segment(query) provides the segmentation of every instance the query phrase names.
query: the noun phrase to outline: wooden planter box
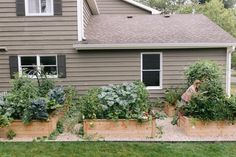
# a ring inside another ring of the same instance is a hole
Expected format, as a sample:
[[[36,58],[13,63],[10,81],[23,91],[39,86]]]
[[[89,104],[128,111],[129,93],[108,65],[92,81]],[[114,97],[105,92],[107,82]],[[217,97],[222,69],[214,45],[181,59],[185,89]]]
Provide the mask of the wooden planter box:
[[[16,137],[21,138],[34,138],[39,137],[48,136],[56,129],[57,123],[59,119],[61,116],[61,114],[57,114],[59,115],[54,115],[50,117],[49,121],[40,121],[34,120],[29,124],[28,125],[24,124],[23,123],[21,120],[15,120],[7,127],[0,128],[0,138],[5,138],[7,137],[7,133],[9,130],[13,130],[16,134]]]
[[[156,136],[156,121],[154,118],[152,121],[140,122],[136,121],[138,120],[120,120],[116,121],[112,120],[102,120],[104,119],[98,120],[99,119],[95,120],[84,120],[83,124],[84,126],[84,132],[86,135],[90,135],[102,138],[110,138],[125,139],[130,138],[128,139],[137,138],[151,138]]]
[[[164,102],[164,111],[168,117],[173,117],[175,114],[176,110],[176,106],[174,106],[168,103],[169,102]]]
[[[189,136],[206,136],[204,137],[211,136],[231,136],[236,134],[236,124],[233,124],[227,121],[207,121],[194,120],[183,115],[179,114],[179,125],[182,130]]]

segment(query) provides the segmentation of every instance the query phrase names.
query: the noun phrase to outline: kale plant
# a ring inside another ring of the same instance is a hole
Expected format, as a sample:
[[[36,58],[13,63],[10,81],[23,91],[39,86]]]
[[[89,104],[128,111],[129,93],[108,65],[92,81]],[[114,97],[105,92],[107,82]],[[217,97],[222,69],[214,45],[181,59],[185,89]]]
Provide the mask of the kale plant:
[[[49,117],[47,110],[47,104],[45,99],[43,98],[39,98],[37,99],[32,101],[30,105],[31,106],[28,106],[25,110],[23,120],[24,123],[28,123],[32,121],[33,120],[47,120]]]

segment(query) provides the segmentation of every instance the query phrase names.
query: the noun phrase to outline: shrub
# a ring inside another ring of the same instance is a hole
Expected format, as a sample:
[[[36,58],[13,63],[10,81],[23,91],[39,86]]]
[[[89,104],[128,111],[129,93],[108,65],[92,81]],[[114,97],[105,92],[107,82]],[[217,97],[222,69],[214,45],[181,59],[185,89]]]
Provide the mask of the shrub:
[[[165,95],[165,101],[172,105],[176,105],[177,101],[181,99],[181,95],[183,94],[183,89],[176,88],[174,89],[170,89],[166,90]]]
[[[205,60],[201,60],[203,61],[199,61],[188,67],[185,72],[185,75],[187,79],[187,82],[188,86],[192,85],[195,80],[199,80],[203,82],[206,81],[211,81],[215,80],[217,81],[221,81],[222,72],[217,64],[211,61]]]
[[[190,104],[184,107],[184,115],[195,118],[207,121],[211,120],[215,121],[216,120],[225,120],[234,121],[236,116],[236,98],[234,97],[229,98],[225,97],[221,99],[212,99],[209,97],[202,95],[195,95],[190,102]]]
[[[200,86],[199,93],[192,96],[191,100],[189,104],[183,107],[183,109],[184,115],[203,120],[228,120],[232,121],[235,119],[236,113],[236,98],[234,97],[229,98],[225,96],[225,93],[223,89],[222,84],[221,74],[219,68],[215,63],[207,61],[200,61],[191,66],[190,67],[186,72],[187,76],[188,83],[196,79],[199,79],[203,82]]]

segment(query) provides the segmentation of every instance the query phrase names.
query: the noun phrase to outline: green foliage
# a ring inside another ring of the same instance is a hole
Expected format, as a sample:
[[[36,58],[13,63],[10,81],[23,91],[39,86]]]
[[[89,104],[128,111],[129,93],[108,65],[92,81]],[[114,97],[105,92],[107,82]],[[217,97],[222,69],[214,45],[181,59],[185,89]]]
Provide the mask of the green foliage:
[[[58,135],[63,133],[64,131],[64,129],[63,122],[59,120],[57,123],[57,126],[55,130],[49,135],[48,140],[56,140],[56,139]]]
[[[194,79],[198,79],[202,80],[202,84],[201,84],[199,89],[199,93],[196,94],[192,96],[190,103],[182,108],[183,110],[184,115],[194,118],[203,120],[207,121],[208,120],[227,120],[232,121],[235,119],[236,113],[236,98],[232,96],[231,98],[226,97],[222,86],[222,80],[220,76],[220,71],[216,64],[211,63],[206,61],[202,62],[201,61],[199,62],[194,64],[187,70],[186,74],[188,82],[190,82],[194,80]]]
[[[7,104],[5,102],[5,97],[4,95],[0,95],[0,127],[8,126],[10,123],[12,119],[11,120],[11,116],[14,112],[14,108],[13,108]]]
[[[105,116],[109,118],[110,119],[141,119],[143,115],[144,112],[148,112],[149,107],[148,100],[148,93],[143,83],[136,81],[137,82],[129,83],[125,83],[118,85],[112,85],[107,87],[103,87],[101,92],[98,96],[102,104],[103,109]]]
[[[11,120],[16,119],[21,119],[24,123],[28,123],[34,120],[47,120],[49,116],[48,114],[55,110],[59,107],[62,107],[65,99],[65,94],[63,88],[57,88],[51,89],[54,85],[53,81],[46,78],[46,77],[42,78],[38,78],[37,81],[34,80],[25,75],[19,78],[16,74],[16,78],[12,82],[13,88],[6,94],[4,96],[0,95],[0,127],[6,126],[10,124]],[[45,93],[49,90],[49,93]]]
[[[183,89],[177,88],[173,88],[175,89],[167,89],[165,93],[165,101],[172,105],[176,105],[177,101],[180,100],[181,100],[181,96],[183,93]]]
[[[16,135],[16,134],[13,130],[9,130],[6,134],[7,134],[7,138],[10,140],[12,140]]]
[[[39,89],[39,95],[40,97],[44,97],[48,94],[51,89],[55,88],[55,82],[51,79],[49,79],[45,77],[43,78],[42,78],[38,81],[40,81],[39,87],[38,85]]]
[[[186,79],[187,77],[187,82],[188,86],[192,85],[195,80],[199,80],[203,82],[205,81],[209,81],[216,80],[220,82],[221,82],[221,76],[222,73],[218,65],[215,63],[211,61],[205,60],[201,60],[203,61],[199,61],[193,64],[186,69],[185,73]]]
[[[148,100],[148,94],[144,84],[138,81],[131,83],[125,83],[117,85],[112,85],[99,89],[95,89],[91,90],[84,96],[78,102],[80,107],[81,112],[85,117],[87,119],[136,119],[140,120],[144,119],[148,119],[148,116],[145,114],[149,112],[150,106]]]
[[[232,96],[231,98],[223,97],[225,98],[219,99],[213,99],[210,97],[209,97],[202,95],[195,95],[190,102],[190,104],[185,106],[183,111],[185,115],[191,117],[207,121],[212,120],[225,120],[234,121],[236,116],[236,98]]]
[[[185,14],[191,14],[193,8],[195,9],[196,13],[204,14],[205,15],[214,22],[228,32],[235,37],[236,37],[236,22],[235,17],[236,19],[235,13],[235,9],[225,9],[224,6],[223,2],[220,0],[212,0],[203,5],[195,5],[197,4],[191,5],[184,5],[180,7],[177,11],[178,13]]]
[[[5,102],[9,108],[14,108],[13,118],[17,118],[20,119],[23,117],[24,109],[28,106],[30,105],[31,101],[37,98],[38,96],[38,89],[34,81],[31,79],[25,76],[21,76],[23,77],[19,77],[13,80],[13,89],[6,95]]]
[[[78,104],[80,108],[81,113],[85,116],[86,119],[93,119],[100,118],[104,118],[103,109],[103,107],[98,97],[99,93],[100,93],[101,89],[92,89],[88,91],[87,94],[82,97],[79,98],[78,103]]]
[[[45,99],[43,98],[38,98],[40,99],[33,100],[30,105],[26,108],[25,109],[24,115],[22,120],[23,120],[24,123],[28,123],[32,121],[33,119],[40,120],[47,120],[49,117],[47,110],[47,104]]]

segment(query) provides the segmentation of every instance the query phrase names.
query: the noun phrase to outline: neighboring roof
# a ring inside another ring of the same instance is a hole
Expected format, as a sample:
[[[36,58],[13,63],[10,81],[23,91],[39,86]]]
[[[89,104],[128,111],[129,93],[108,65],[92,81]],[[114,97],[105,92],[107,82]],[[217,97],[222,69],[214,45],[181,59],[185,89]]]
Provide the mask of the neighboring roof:
[[[149,11],[153,14],[160,14],[161,12],[152,8],[137,2],[133,0],[122,0],[124,1],[135,6],[145,10],[148,11]]]
[[[161,15],[133,15],[133,18],[129,18],[125,15],[103,15],[93,16],[90,21],[85,31],[85,36],[87,40],[85,44],[81,44],[74,47],[83,47],[94,46],[99,47],[99,45],[107,46],[112,45],[117,47],[118,45],[122,46],[136,45],[140,44],[144,45],[145,44],[151,46],[159,45],[159,46],[163,45],[177,47],[179,44],[179,47],[187,45],[192,47],[207,46],[221,47],[234,46],[236,45],[236,39],[217,25],[211,21],[203,15],[198,14],[194,15],[190,14],[179,15],[175,14],[177,15],[172,15],[168,18]]]

